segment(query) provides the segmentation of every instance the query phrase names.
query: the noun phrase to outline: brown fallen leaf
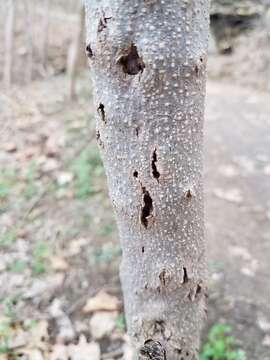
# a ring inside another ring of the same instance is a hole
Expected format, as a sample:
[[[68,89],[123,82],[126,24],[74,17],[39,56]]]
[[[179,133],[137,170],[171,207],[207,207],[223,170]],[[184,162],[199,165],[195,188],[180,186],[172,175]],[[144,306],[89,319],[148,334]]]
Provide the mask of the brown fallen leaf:
[[[110,295],[103,290],[100,290],[94,297],[90,298],[82,309],[83,313],[87,314],[98,311],[116,311],[120,309],[121,308],[121,304],[118,298],[114,296]]]
[[[90,328],[91,333],[94,339],[100,339],[107,335],[111,333],[115,327],[116,323],[116,319],[118,314],[118,312],[107,312],[101,311],[103,312],[96,312],[92,317],[89,322]]]
[[[58,343],[63,343],[67,341],[70,341],[74,339],[76,334],[74,330],[73,325],[70,319],[67,315],[63,310],[61,301],[58,299],[54,299],[49,309],[49,312],[51,316],[55,321],[58,329],[57,340]]]
[[[44,320],[42,320],[38,322],[38,324],[31,329],[29,340],[29,347],[33,348],[37,348],[41,350],[46,350],[47,345],[46,344],[49,340],[48,326],[48,322]]]
[[[50,360],[68,360],[68,349],[66,345],[62,344],[57,344],[55,345],[54,345],[51,353],[49,357]]]
[[[11,142],[6,142],[8,143],[5,143],[3,147],[6,152],[11,153],[16,152],[17,150],[17,145],[15,143]]]
[[[78,345],[72,344],[71,343],[68,347],[68,359],[75,360],[84,360],[88,359],[95,360],[100,360],[100,347],[98,343],[94,342],[92,342],[88,343],[85,337],[86,336],[81,335],[79,339]]]
[[[30,360],[44,360],[44,358],[41,352],[37,349],[23,349],[23,350],[19,352],[20,356],[20,358],[22,354],[27,356],[27,359]],[[18,357],[19,359],[19,356]]]
[[[69,265],[66,260],[62,257],[58,256],[51,256],[49,260],[50,260],[51,266],[53,270],[58,271],[65,271],[69,269]]]
[[[28,237],[29,233],[29,232],[27,228],[20,228],[19,230],[18,228],[17,234],[18,238],[20,238],[24,239]]]

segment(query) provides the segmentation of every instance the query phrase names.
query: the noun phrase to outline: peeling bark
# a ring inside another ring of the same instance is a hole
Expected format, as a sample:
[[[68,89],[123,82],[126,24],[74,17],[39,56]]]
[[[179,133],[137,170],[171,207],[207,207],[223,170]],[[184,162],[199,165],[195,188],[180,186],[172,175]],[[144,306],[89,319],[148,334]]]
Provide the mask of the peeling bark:
[[[205,313],[206,275],[203,213],[202,158],[204,104],[205,94],[205,74],[208,32],[208,0],[86,0],[87,50],[93,83],[95,105],[98,110],[97,122],[98,142],[102,141],[101,151],[106,171],[110,195],[116,214],[123,255],[120,272],[123,290],[128,331],[137,350],[137,357],[141,359],[185,360],[196,359],[199,347],[200,330]]]

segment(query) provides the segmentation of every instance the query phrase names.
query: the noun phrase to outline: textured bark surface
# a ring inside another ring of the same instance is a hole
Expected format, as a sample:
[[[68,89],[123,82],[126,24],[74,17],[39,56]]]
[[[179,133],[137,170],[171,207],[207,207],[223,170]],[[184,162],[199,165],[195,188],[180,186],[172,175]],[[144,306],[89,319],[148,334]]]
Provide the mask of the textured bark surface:
[[[205,309],[206,275],[203,213],[202,162],[203,125],[205,88],[205,72],[208,34],[208,0],[86,0],[87,44],[86,50],[89,60],[92,75],[95,105],[97,109],[97,138],[105,165],[112,204],[116,213],[123,254],[120,272],[123,289],[128,330],[142,359],[195,359],[199,348],[199,336]]]

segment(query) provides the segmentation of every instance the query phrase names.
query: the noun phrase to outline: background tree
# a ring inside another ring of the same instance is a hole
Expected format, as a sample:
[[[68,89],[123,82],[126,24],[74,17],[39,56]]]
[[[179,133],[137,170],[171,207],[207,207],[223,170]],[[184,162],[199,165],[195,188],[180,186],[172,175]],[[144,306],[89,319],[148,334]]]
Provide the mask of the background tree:
[[[116,213],[123,253],[120,273],[123,290],[128,330],[141,357],[152,359],[195,359],[199,348],[199,336],[205,308],[206,274],[203,211],[202,154],[205,87],[205,72],[208,34],[208,0],[124,0],[86,0],[87,44],[86,49],[92,72],[95,105],[98,113],[96,134],[103,158],[108,180],[110,196]]]
[[[15,0],[8,0],[7,5],[7,19],[5,25],[5,54],[4,75],[4,83],[6,87],[10,87],[12,78],[12,69],[13,57],[14,35],[15,11]]]

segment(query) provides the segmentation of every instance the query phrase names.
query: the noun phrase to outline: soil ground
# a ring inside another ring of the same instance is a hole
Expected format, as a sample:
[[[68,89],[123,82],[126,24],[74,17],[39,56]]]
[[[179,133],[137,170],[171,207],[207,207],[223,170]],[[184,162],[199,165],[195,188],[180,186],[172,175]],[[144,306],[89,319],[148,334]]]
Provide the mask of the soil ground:
[[[92,360],[97,359],[93,342],[100,348],[102,359],[122,358],[126,341],[118,267],[121,255],[116,227],[106,188],[106,179],[96,145],[95,137],[94,110],[91,101],[91,90],[88,71],[82,69],[77,86],[78,99],[70,103],[67,99],[67,77],[57,72],[49,78],[37,80],[26,86],[16,86],[0,93],[1,142],[0,147],[0,275],[0,360],[17,358],[32,359],[79,359],[75,353],[92,354]],[[230,83],[231,78],[228,74],[221,80],[208,80],[205,131],[205,174],[206,236],[208,244],[210,278],[208,316],[203,335],[205,340],[209,328],[213,323],[225,322],[231,325],[239,347],[245,350],[248,360],[270,360],[270,267],[269,263],[270,247],[270,117],[269,94],[260,90],[253,80],[248,88]],[[96,310],[83,307],[101,290],[112,296],[108,301],[112,309],[102,309],[102,300],[97,300]],[[228,58],[213,56],[209,60],[222,67]]]

